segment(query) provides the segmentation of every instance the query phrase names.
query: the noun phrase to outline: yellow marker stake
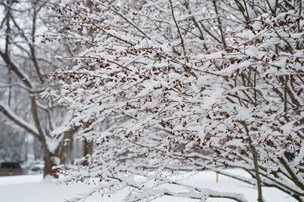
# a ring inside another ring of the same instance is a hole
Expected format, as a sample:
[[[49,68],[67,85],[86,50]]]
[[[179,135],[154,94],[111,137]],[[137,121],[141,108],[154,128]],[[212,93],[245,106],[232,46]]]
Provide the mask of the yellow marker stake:
[[[216,173],[216,183],[218,183],[219,179],[219,175],[217,171]]]

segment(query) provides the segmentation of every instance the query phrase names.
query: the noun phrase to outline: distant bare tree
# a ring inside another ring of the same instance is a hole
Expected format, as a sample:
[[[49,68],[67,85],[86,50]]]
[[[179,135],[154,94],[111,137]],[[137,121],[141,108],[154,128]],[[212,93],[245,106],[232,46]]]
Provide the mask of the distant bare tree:
[[[13,130],[17,128],[22,130],[31,135],[42,145],[45,164],[44,173],[46,175],[52,173],[53,166],[64,162],[65,157],[64,152],[64,139],[71,138],[77,127],[63,133],[61,137],[53,138],[50,134],[54,127],[60,125],[65,120],[66,114],[63,108],[57,108],[53,102],[42,101],[38,98],[40,93],[49,89],[50,85],[45,81],[44,74],[54,70],[65,65],[65,63],[59,60],[54,58],[56,54],[68,55],[69,51],[67,47],[61,43],[53,43],[45,45],[46,40],[41,33],[51,34],[50,30],[45,26],[52,18],[48,17],[47,5],[46,1],[37,0],[23,1],[6,0],[0,2],[0,57],[1,73],[0,90],[3,96],[0,97],[0,111],[2,116],[6,118]],[[10,138],[7,132],[7,138]]]

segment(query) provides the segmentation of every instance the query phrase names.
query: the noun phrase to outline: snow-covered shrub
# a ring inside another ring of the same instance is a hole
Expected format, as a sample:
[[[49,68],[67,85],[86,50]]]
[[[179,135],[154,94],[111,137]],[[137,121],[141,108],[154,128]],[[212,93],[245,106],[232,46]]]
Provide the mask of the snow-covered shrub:
[[[58,135],[76,126],[83,126],[78,135],[96,144],[93,154],[69,167],[62,167],[61,172],[66,174],[66,181],[84,181],[92,178],[107,182],[105,186],[92,192],[99,191],[103,194],[110,194],[125,187],[130,187],[134,190],[124,199],[128,201],[148,200],[166,195],[204,200],[210,197],[229,198],[239,201],[246,201],[241,195],[204,190],[189,186],[173,180],[168,170],[177,175],[179,170],[188,171],[201,170],[206,168],[215,169],[225,166],[241,168],[249,172],[255,180],[250,180],[235,176],[230,176],[258,187],[258,201],[262,201],[262,186],[275,187],[289,194],[299,201],[303,201],[304,192],[303,179],[303,89],[303,17],[302,4],[296,1],[251,1],[225,0],[189,1],[185,0],[119,1],[96,0],[84,2],[79,1],[74,5],[60,5],[52,8],[67,25],[58,27],[58,39],[70,40],[79,56],[72,58],[65,58],[76,62],[75,66],[57,71],[50,75],[50,79],[60,80],[62,85],[59,90],[46,95],[60,104],[68,106],[74,116],[71,122],[65,126],[54,131],[54,135]],[[189,192],[177,193],[160,187],[164,184],[173,184],[185,187]]]

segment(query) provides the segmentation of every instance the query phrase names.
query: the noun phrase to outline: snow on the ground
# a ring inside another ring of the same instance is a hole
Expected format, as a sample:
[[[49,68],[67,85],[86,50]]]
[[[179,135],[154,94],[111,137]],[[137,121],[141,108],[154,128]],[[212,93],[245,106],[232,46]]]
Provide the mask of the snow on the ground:
[[[90,189],[88,186],[80,183],[76,184],[67,185],[51,183],[46,180],[42,181],[42,175],[34,175],[30,176],[22,176],[0,177],[0,202],[64,202],[69,199],[76,197]],[[255,188],[246,184],[221,175],[219,175],[219,181],[217,184],[215,178],[215,173],[211,171],[206,171],[193,176],[189,179],[183,181],[193,186],[197,186],[203,188],[207,188],[225,192],[236,192],[244,194],[249,202],[256,202],[257,193]],[[272,188],[263,188],[263,193],[267,202],[295,202],[295,200],[282,192]],[[107,196],[102,198],[96,194],[88,198],[83,202],[120,202],[122,197],[126,194],[128,190],[124,190],[109,197]],[[171,197],[163,197],[155,200],[155,202],[193,202],[198,200],[191,200],[179,199]],[[208,199],[207,202],[230,202],[233,200],[219,199]],[[239,170],[234,170],[229,172],[231,172],[245,176],[246,175]],[[166,187],[174,191],[179,189],[171,187]]]

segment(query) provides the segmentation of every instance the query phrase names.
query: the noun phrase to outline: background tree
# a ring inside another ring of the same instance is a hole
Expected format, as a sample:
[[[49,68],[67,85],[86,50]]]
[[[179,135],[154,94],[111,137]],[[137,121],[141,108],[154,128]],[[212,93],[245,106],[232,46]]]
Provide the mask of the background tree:
[[[45,175],[51,173],[52,167],[60,163],[64,163],[65,156],[64,153],[64,141],[68,136],[70,139],[75,129],[70,131],[58,138],[54,138],[50,136],[50,132],[64,121],[67,116],[64,109],[56,107],[53,102],[39,100],[39,93],[49,89],[51,85],[45,81],[44,73],[53,71],[59,67],[66,65],[64,62],[54,58],[55,53],[60,53],[63,55],[69,55],[69,50],[65,44],[56,42],[45,45],[43,43],[47,41],[42,33],[52,34],[51,30],[46,25],[53,19],[48,16],[47,8],[48,4],[44,1],[37,0],[27,1],[17,1],[5,0],[0,3],[1,14],[0,25],[1,39],[0,37],[1,89],[0,108],[1,116],[5,118],[12,131],[20,130],[27,134],[31,135],[42,145],[45,165],[44,170]],[[10,133],[6,133],[7,138],[11,138]]]

